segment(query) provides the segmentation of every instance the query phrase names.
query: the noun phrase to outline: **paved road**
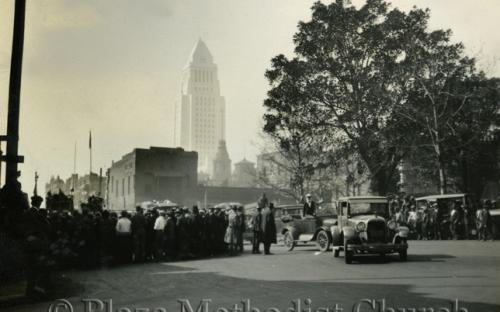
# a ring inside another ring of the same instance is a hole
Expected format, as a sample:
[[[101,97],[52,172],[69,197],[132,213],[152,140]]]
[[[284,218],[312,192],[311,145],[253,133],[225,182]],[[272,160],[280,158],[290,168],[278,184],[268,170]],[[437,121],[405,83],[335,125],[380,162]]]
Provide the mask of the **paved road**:
[[[164,308],[170,311],[181,311],[181,304],[176,301],[181,297],[189,300],[194,312],[202,299],[211,299],[207,310],[211,312],[222,306],[230,311],[237,303],[239,308],[245,308],[239,301],[250,298],[250,305],[263,311],[272,307],[289,312],[300,312],[286,309],[294,306],[291,301],[300,299],[303,312],[314,312],[318,308],[328,308],[333,312],[336,303],[340,311],[357,311],[356,306],[362,299],[379,300],[385,299],[387,307],[411,310],[429,308],[448,308],[440,311],[465,311],[452,309],[451,302],[458,300],[458,307],[479,312],[500,311],[500,242],[450,241],[419,241],[410,243],[408,262],[400,262],[396,256],[383,260],[373,257],[365,257],[359,262],[349,265],[344,264],[342,257],[334,258],[332,253],[319,254],[311,247],[299,247],[290,253],[279,247],[274,248],[274,255],[270,256],[245,254],[237,257],[167,263],[155,263],[92,271],[67,273],[71,279],[83,285],[84,289],[79,295],[68,299],[74,306],[74,311],[84,311],[81,298],[113,299],[113,307],[103,311],[131,311],[135,308]],[[47,311],[48,303],[11,307],[4,311]],[[358,311],[381,311],[380,306],[372,308],[365,302]],[[308,305],[306,299],[312,300]]]

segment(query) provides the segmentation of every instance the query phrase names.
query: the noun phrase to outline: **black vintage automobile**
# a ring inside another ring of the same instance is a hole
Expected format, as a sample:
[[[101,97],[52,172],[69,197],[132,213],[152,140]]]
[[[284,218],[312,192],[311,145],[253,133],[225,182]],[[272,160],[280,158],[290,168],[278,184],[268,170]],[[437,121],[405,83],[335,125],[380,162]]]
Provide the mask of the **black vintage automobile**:
[[[334,257],[338,257],[342,250],[345,255],[345,263],[350,264],[355,255],[370,254],[377,254],[382,256],[393,253],[398,253],[401,261],[406,261],[408,248],[407,239],[409,228],[402,226],[398,226],[395,221],[389,219],[388,202],[386,197],[369,196],[371,197],[347,197],[339,199],[337,203],[338,223],[331,227],[331,233],[334,250]]]
[[[281,233],[283,236],[283,242],[285,247],[290,251],[294,249],[294,247],[300,244],[306,245],[315,242],[319,250],[323,252],[329,250],[332,242],[332,237],[329,228],[337,222],[337,216],[331,204],[320,204],[318,208],[316,216],[310,216],[302,217],[302,206],[300,205],[289,206],[281,211],[283,211],[281,219],[284,224]]]

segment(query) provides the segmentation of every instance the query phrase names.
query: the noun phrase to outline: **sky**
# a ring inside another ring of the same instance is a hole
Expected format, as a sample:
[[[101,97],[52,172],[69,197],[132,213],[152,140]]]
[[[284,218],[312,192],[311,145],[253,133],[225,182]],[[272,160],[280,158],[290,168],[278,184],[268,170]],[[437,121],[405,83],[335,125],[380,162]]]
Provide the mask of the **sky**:
[[[174,102],[180,97],[181,76],[191,51],[199,38],[204,40],[217,63],[222,94],[226,100],[226,134],[228,151],[233,163],[246,158],[254,162],[261,146],[259,135],[262,127],[263,101],[269,86],[264,76],[272,57],[280,53],[291,55],[293,51],[292,37],[300,20],[310,20],[312,0],[143,0],[27,0],[26,23],[21,101],[20,153],[25,156],[25,163],[20,165],[22,189],[32,193],[35,170],[40,175],[40,189],[52,175],[66,178],[73,172],[74,152],[76,144],[76,171],[82,175],[89,172],[88,135],[92,129],[93,169],[108,168],[113,160],[118,160],[136,147],[173,146]],[[490,76],[500,76],[500,37],[497,33],[500,16],[500,0],[393,0],[392,5],[408,11],[413,5],[431,10],[430,29],[444,28],[453,30],[453,40],[463,42],[469,55],[478,57],[480,67]],[[6,126],[14,0],[0,0],[0,132],[6,133]],[[364,0],[355,0],[354,5],[362,4]]]

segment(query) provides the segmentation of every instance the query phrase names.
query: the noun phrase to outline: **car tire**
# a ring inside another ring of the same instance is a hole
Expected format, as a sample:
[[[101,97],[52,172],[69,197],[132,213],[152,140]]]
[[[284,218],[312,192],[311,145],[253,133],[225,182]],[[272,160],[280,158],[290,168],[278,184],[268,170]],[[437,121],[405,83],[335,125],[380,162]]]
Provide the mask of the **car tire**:
[[[325,252],[329,250],[331,244],[331,240],[328,234],[325,230],[320,230],[316,236],[316,243],[318,247],[321,252]]]
[[[292,235],[288,230],[287,232],[285,232],[283,239],[284,245],[288,251],[292,251],[293,250],[295,246],[295,242]]]
[[[334,249],[334,257],[337,258],[338,258],[340,253],[340,249],[338,247]]]
[[[405,248],[403,251],[402,249],[399,253],[400,261],[405,262],[407,261],[407,251]]]
[[[353,252],[347,249],[347,242],[345,242],[344,247],[344,254],[345,262],[346,264],[350,264],[352,263],[353,253]]]

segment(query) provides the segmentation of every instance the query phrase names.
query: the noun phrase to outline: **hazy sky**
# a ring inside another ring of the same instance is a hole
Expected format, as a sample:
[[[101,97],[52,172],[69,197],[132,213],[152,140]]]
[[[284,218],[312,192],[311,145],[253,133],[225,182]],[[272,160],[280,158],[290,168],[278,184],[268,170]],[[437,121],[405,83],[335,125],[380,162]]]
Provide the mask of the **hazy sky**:
[[[32,192],[34,171],[39,171],[41,186],[54,174],[66,178],[73,170],[73,154],[75,142],[77,143],[77,172],[85,173],[89,171],[88,131],[92,128],[94,169],[109,167],[110,163],[136,147],[169,146],[173,145],[173,103],[180,93],[181,74],[193,47],[199,37],[205,41],[218,65],[222,96],[226,97],[227,141],[229,154],[234,163],[245,157],[254,161],[258,149],[263,103],[268,86],[263,74],[271,58],[278,53],[290,54],[293,49],[292,39],[298,20],[310,19],[310,6],[315,1],[295,0],[84,0],[27,0],[27,8],[21,106],[20,151],[27,163],[21,165],[24,190]],[[500,0],[398,0],[391,3],[405,10],[414,5],[431,8],[431,28],[452,28],[455,40],[464,41],[469,54],[479,58],[481,67],[491,76],[500,76],[500,37],[497,32],[500,18]],[[0,0],[0,131],[5,134],[14,0]]]

